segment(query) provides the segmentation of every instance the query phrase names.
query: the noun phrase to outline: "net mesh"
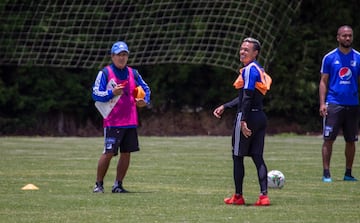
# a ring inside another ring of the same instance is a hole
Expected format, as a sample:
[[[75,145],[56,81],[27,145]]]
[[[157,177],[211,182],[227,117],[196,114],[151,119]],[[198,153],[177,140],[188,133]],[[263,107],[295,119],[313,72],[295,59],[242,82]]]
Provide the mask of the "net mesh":
[[[62,67],[67,68],[98,68],[109,62],[109,51],[113,43],[118,40],[124,40],[129,44],[130,52],[129,64],[136,66],[169,63],[203,64],[222,67],[233,70],[237,70],[239,65],[238,58],[238,51],[242,39],[249,36],[259,39],[262,43],[262,52],[259,59],[264,65],[271,61],[276,44],[301,4],[300,0],[184,0],[156,0],[152,1],[140,0],[109,0],[105,1],[91,0],[39,0],[33,1],[27,0],[3,0],[0,4],[1,31],[0,36],[0,64],[5,65]]]

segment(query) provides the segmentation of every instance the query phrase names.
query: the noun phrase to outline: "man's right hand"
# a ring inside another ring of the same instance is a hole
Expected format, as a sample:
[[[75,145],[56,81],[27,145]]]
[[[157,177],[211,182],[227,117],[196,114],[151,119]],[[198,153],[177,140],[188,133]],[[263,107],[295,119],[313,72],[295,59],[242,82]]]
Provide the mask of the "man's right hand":
[[[326,104],[323,104],[322,106],[321,104],[319,110],[320,116],[325,117],[327,116],[327,108]]]
[[[213,111],[213,115],[218,118],[220,119],[222,114],[223,113],[225,108],[224,107],[223,105],[222,105],[218,107]]]
[[[115,86],[112,90],[113,95],[117,96],[118,95],[122,95],[123,93],[123,91],[124,85],[119,84]]]

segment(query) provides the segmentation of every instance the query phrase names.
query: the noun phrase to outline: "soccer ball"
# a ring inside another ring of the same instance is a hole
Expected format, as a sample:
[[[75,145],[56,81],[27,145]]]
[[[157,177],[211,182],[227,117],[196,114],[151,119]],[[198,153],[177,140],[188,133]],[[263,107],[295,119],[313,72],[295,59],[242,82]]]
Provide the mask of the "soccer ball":
[[[267,173],[268,186],[270,188],[280,189],[284,186],[285,182],[285,177],[283,173],[281,171],[277,170],[272,170]]]

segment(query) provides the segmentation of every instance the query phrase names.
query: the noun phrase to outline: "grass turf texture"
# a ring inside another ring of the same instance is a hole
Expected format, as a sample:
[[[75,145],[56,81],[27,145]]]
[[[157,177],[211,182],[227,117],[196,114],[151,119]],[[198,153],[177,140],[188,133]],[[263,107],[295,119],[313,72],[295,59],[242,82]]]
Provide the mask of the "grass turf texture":
[[[283,172],[286,178],[285,186],[282,190],[270,189],[269,194],[272,203],[270,207],[236,206],[228,206],[223,203],[223,199],[233,193],[232,165],[230,145],[230,137],[140,137],[141,151],[133,154],[130,168],[123,186],[132,192],[128,194],[111,194],[111,188],[115,175],[116,158],[112,160],[105,182],[105,194],[92,194],[95,177],[97,162],[102,149],[102,138],[62,138],[40,137],[2,137],[0,145],[0,222],[14,223],[31,222],[103,222],[137,222],[259,222],[343,222],[360,222],[360,182],[342,182],[344,170],[344,141],[340,137],[335,143],[331,167],[334,182],[326,184],[321,182],[322,167],[321,160],[321,138],[312,136],[278,135],[266,137],[265,157],[269,170],[277,169]],[[252,204],[257,200],[259,190],[255,167],[250,158],[245,158],[246,172],[244,186],[244,194],[247,204]],[[41,189],[33,191],[24,191],[20,189],[30,182]],[[355,159],[353,174],[360,178],[359,159]]]

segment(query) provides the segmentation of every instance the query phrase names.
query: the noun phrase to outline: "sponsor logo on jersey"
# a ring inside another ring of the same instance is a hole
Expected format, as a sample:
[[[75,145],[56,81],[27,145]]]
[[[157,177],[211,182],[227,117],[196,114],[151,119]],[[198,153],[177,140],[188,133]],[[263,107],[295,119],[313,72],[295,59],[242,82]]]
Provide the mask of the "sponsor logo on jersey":
[[[339,71],[339,76],[342,81],[345,81],[350,80],[351,76],[352,76],[352,72],[351,69],[350,69],[347,67],[342,67]]]

